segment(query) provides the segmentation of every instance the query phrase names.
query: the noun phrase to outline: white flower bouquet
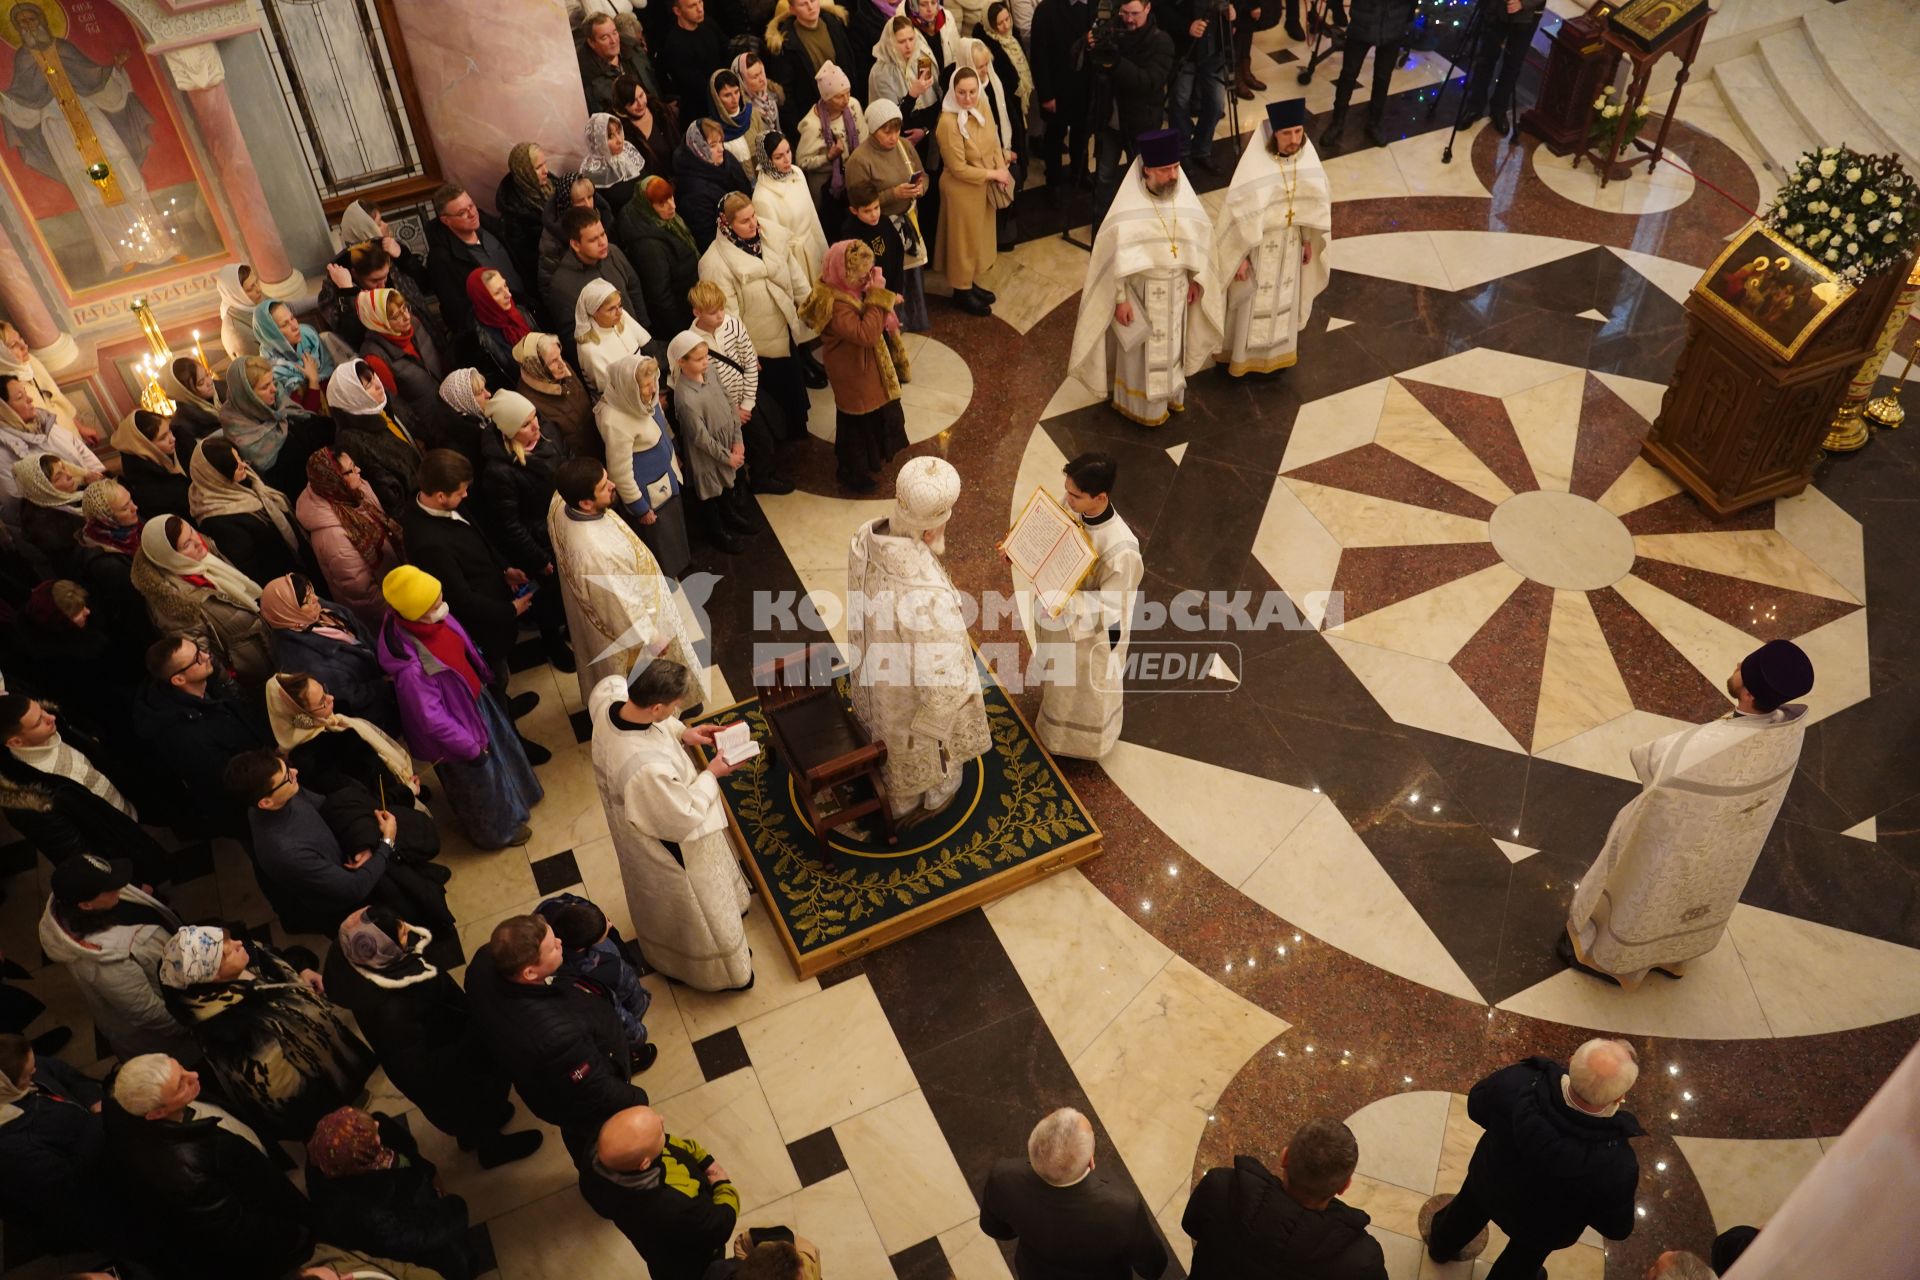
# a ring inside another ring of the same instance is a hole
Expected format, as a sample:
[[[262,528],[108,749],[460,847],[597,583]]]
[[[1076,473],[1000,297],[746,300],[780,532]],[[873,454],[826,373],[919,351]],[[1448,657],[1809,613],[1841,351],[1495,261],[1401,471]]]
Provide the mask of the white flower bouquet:
[[[1895,156],[1862,154],[1840,145],[1803,153],[1763,216],[1774,231],[1853,284],[1897,264],[1920,235],[1913,219],[1920,208],[1920,187]]]

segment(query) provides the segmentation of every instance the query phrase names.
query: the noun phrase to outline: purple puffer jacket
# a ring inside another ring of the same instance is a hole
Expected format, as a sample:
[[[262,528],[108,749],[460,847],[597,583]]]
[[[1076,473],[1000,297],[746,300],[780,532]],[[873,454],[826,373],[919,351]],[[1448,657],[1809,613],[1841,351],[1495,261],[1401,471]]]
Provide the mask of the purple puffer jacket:
[[[463,677],[440,661],[398,623],[397,616],[390,612],[382,624],[377,648],[380,665],[395,686],[404,734],[414,757],[422,762],[473,761],[485,754],[491,742],[483,713]],[[449,614],[444,624],[460,637],[473,671],[485,683],[491,673],[464,628]]]

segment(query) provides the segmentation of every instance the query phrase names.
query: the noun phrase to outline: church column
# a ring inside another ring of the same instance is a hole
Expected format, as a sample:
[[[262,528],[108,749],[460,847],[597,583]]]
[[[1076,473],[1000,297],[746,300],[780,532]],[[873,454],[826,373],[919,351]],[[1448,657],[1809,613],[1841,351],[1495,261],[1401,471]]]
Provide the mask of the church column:
[[[0,229],[0,310],[4,310],[5,318],[15,325],[32,350],[47,366],[50,371],[56,372],[78,359],[79,350],[70,334],[62,330],[46,305],[9,235]]]
[[[166,51],[164,56],[176,84],[187,99],[216,172],[221,178],[251,266],[259,275],[264,293],[273,298],[291,297],[304,291],[305,277],[291,266],[225,86],[225,66],[213,44],[199,44]]]

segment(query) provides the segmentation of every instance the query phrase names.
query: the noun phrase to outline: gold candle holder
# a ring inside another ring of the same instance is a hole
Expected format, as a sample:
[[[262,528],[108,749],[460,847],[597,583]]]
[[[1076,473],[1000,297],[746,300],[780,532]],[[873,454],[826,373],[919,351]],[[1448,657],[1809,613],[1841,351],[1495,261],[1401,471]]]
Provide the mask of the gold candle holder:
[[[1914,348],[1910,353],[1902,373],[1894,388],[1887,394],[1870,400],[1863,411],[1863,416],[1877,426],[1888,429],[1895,429],[1904,424],[1905,411],[1899,400],[1900,393],[1914,364],[1916,357],[1920,357],[1920,341],[1916,341]]]
[[[171,351],[144,295],[131,301],[130,307],[155,358],[164,363],[171,360]]]
[[[177,408],[158,383],[158,373],[163,366],[156,356],[146,356],[135,367],[143,383],[139,400],[140,408],[164,416],[171,416]]]

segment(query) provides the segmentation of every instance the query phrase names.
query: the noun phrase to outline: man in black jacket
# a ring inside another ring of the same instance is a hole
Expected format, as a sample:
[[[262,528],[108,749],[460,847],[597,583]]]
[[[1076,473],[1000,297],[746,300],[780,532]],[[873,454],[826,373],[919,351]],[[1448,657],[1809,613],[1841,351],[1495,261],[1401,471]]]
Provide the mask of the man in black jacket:
[[[108,1080],[109,1097],[102,1106],[106,1143],[105,1163],[124,1193],[121,1207],[140,1230],[129,1234],[142,1261],[152,1261],[163,1275],[220,1275],[237,1280],[278,1280],[307,1255],[311,1246],[309,1202],[271,1162],[258,1135],[222,1108],[198,1101],[199,1077],[165,1054],[146,1054],[124,1062]]]
[[[1169,1257],[1152,1221],[1151,1212],[1136,1191],[1126,1191],[1094,1174],[1094,1136],[1091,1124],[1080,1112],[1064,1107],[1044,1118],[1030,1134],[1027,1159],[1005,1158],[994,1163],[983,1188],[979,1221],[982,1231],[998,1240],[1017,1240],[1014,1268],[1018,1280],[1073,1280],[1092,1276],[1122,1280],[1131,1274],[1154,1280],[1165,1271]]]
[[[1094,69],[1090,118],[1095,131],[1096,172],[1093,229],[1096,234],[1114,198],[1139,135],[1162,127],[1174,63],[1174,48],[1171,38],[1155,24],[1150,0],[1125,0],[1116,11],[1120,27],[1116,39],[1106,40],[1101,29],[1090,30],[1085,40]]]
[[[1372,87],[1367,106],[1366,134],[1371,146],[1387,145],[1382,129],[1391,76],[1413,18],[1416,0],[1353,0],[1350,19],[1342,48],[1340,72],[1336,80],[1332,115],[1318,143],[1322,156],[1340,155],[1349,103],[1359,80],[1360,70],[1370,47],[1374,58]]]
[[[1232,1167],[1209,1170],[1192,1193],[1181,1226],[1195,1241],[1190,1280],[1231,1280],[1258,1275],[1283,1280],[1387,1280],[1382,1247],[1368,1232],[1369,1215],[1336,1199],[1350,1184],[1359,1156],[1357,1140],[1344,1123],[1325,1118],[1307,1121],[1281,1151],[1278,1177],[1251,1156],[1237,1156]]]
[[[1044,132],[1041,153],[1049,189],[1088,183],[1088,112],[1091,87],[1086,39],[1096,7],[1092,0],[1042,0],[1033,15],[1030,58],[1034,81],[1034,99],[1042,116]]]
[[[1492,124],[1501,135],[1509,133],[1518,78],[1545,8],[1545,0],[1480,0],[1478,18],[1480,25],[1463,125],[1478,119],[1491,102]]]
[[[452,450],[434,449],[425,454],[416,474],[416,499],[399,515],[410,563],[439,581],[446,604],[482,653],[502,691],[508,676],[508,660],[518,633],[520,616],[530,607],[530,596],[515,594],[528,580],[523,572],[509,567],[479,528],[457,512],[472,489],[473,467],[464,456]],[[512,711],[516,718],[537,704],[523,695],[513,700]]]
[[[524,283],[491,218],[482,214],[473,197],[460,185],[448,182],[434,192],[432,199],[437,217],[425,228],[429,248],[427,269],[445,326],[456,338],[473,330],[474,321],[472,304],[467,291],[467,279],[474,269],[499,270],[518,305],[531,313],[539,307]]]
[[[1475,1149],[1462,1190],[1434,1215],[1427,1236],[1430,1256],[1437,1262],[1451,1262],[1491,1220],[1510,1237],[1487,1280],[1534,1280],[1550,1253],[1573,1245],[1588,1225],[1612,1240],[1627,1239],[1634,1227],[1638,1164],[1628,1139],[1646,1134],[1620,1103],[1637,1079],[1638,1069],[1632,1045],[1618,1040],[1589,1040],[1575,1051],[1568,1066],[1537,1056],[1496,1072],[1472,1087],[1467,1114],[1486,1131]]]
[[[262,697],[240,695],[224,679],[216,683],[209,649],[195,636],[172,635],[155,642],[147,652],[147,668],[152,681],[137,693],[131,712],[132,727],[156,767],[171,774],[184,790],[200,833],[244,838],[248,829],[244,807],[233,801],[224,789],[224,769],[234,755],[273,743]]]
[[[632,1075],[653,1065],[658,1047],[648,1044],[636,1060],[607,988],[577,975],[557,975],[564,957],[562,944],[545,920],[535,914],[511,917],[494,928],[487,950],[476,953],[468,967],[466,985],[473,1019],[486,1043],[534,1114],[559,1129],[577,1163],[588,1159],[601,1125],[618,1110],[647,1104],[646,1091],[629,1082]]]
[[[700,1280],[728,1244],[739,1211],[739,1196],[723,1167],[693,1139],[668,1134],[658,1113],[649,1107],[635,1106],[616,1113],[600,1127],[591,1157],[580,1167],[580,1192],[590,1207],[624,1233],[645,1262],[650,1280]]]
[[[156,885],[172,879],[171,858],[138,823],[138,815],[113,781],[92,762],[85,738],[68,741],[53,710],[39,701],[17,693],[0,694],[0,808],[18,832],[54,865],[84,853],[131,860],[140,881]]]
[[[608,238],[610,230],[596,207],[569,209],[559,223],[568,247],[561,254],[545,290],[547,310],[571,357],[576,299],[592,279],[605,279],[619,293],[622,309],[650,335],[646,351],[659,359],[670,336],[663,337],[655,331],[647,311],[640,279],[623,251]]]
[[[613,83],[623,75],[631,76],[642,84],[651,100],[662,99],[664,88],[645,46],[623,36],[611,15],[602,13],[588,18],[579,29],[578,64],[589,113],[615,113]]]
[[[819,67],[829,60],[845,72],[856,86],[865,86],[871,61],[869,50],[857,49],[847,30],[848,12],[841,5],[821,0],[778,0],[765,30],[765,58],[769,73],[784,88],[786,116],[795,121],[818,103],[819,95],[815,77]],[[828,57],[817,56],[819,51],[831,51]]]

